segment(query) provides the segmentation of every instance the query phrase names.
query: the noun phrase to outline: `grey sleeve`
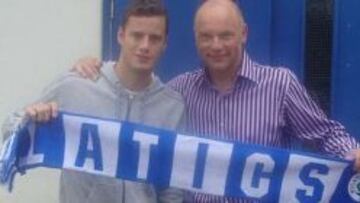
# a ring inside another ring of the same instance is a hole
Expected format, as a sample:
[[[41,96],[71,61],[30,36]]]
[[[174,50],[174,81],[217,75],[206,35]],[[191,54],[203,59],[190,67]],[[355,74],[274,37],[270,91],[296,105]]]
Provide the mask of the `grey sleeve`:
[[[9,114],[5,119],[1,127],[2,141],[6,140],[15,130],[24,125],[25,125],[28,119],[25,114],[25,107],[22,107],[18,109]],[[42,92],[40,96],[32,102],[33,104],[41,102],[44,102],[57,101],[57,96],[58,90],[62,82],[70,73],[65,73],[67,74],[63,74],[47,86],[46,87]]]
[[[2,139],[2,141],[6,140],[17,128],[23,126],[26,122],[25,114],[24,110],[17,110],[19,111],[15,111],[7,116],[4,121],[1,127]]]

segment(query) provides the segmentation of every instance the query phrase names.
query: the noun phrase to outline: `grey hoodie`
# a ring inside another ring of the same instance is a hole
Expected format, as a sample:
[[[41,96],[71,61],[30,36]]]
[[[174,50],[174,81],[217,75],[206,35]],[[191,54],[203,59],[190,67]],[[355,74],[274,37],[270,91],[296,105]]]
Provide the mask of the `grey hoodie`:
[[[38,102],[47,102],[54,101],[58,103],[60,109],[65,111],[104,118],[130,121],[167,129],[176,130],[182,125],[184,116],[184,102],[181,95],[167,87],[155,76],[152,84],[143,91],[134,94],[123,86],[115,73],[113,63],[107,63],[101,69],[101,73],[99,79],[95,82],[81,78],[74,73],[68,73],[60,77],[47,87]],[[170,188],[162,191],[157,191],[153,186],[146,184],[120,180],[67,170],[63,170],[60,182],[60,203],[72,203],[91,202],[98,203],[102,202],[111,203],[142,203],[165,202],[182,202],[182,191]],[[25,119],[23,112],[16,112],[6,120],[3,126],[3,135],[6,137],[16,124]]]

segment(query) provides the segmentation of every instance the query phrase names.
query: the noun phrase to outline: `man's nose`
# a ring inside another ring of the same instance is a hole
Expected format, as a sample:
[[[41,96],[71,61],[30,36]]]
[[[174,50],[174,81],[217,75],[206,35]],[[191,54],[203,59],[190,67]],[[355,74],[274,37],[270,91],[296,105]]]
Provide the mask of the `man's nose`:
[[[214,37],[211,44],[211,48],[217,50],[222,48],[223,47],[223,43],[221,39],[218,37]]]
[[[148,51],[150,46],[150,40],[148,36],[146,36],[141,40],[140,44],[139,49],[140,47],[140,50],[144,51]]]

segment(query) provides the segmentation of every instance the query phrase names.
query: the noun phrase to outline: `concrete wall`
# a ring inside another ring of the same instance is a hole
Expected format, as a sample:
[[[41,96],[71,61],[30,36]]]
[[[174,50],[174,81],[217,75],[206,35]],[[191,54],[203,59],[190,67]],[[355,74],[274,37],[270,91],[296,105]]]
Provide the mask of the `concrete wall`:
[[[0,123],[13,110],[21,107],[33,100],[49,82],[62,72],[69,69],[78,57],[90,55],[100,57],[101,47],[101,36],[102,0],[33,0],[29,1],[19,0],[0,0],[0,110]],[[13,203],[58,202],[58,180],[59,174],[58,170],[42,169],[35,169],[23,177],[17,176],[13,193],[9,194],[4,188],[0,188],[0,202]]]

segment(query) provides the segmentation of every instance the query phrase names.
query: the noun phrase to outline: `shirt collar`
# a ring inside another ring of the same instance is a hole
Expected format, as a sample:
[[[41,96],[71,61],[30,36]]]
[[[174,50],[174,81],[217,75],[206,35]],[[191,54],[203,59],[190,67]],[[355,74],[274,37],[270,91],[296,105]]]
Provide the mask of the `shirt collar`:
[[[260,82],[259,81],[258,75],[256,69],[254,68],[255,64],[255,62],[251,60],[251,59],[247,53],[248,52],[244,51],[243,56],[242,64],[240,68],[238,69],[237,76],[243,78],[247,79],[256,83]]]
[[[237,73],[236,83],[237,83],[243,79],[245,79],[254,82],[254,83],[258,84],[259,81],[257,72],[256,71],[254,68],[255,62],[253,62],[249,56],[246,51],[244,51],[241,65],[239,65]],[[211,82],[210,77],[204,66],[201,71],[201,75],[199,83],[199,85],[203,84],[206,85],[211,85]]]

